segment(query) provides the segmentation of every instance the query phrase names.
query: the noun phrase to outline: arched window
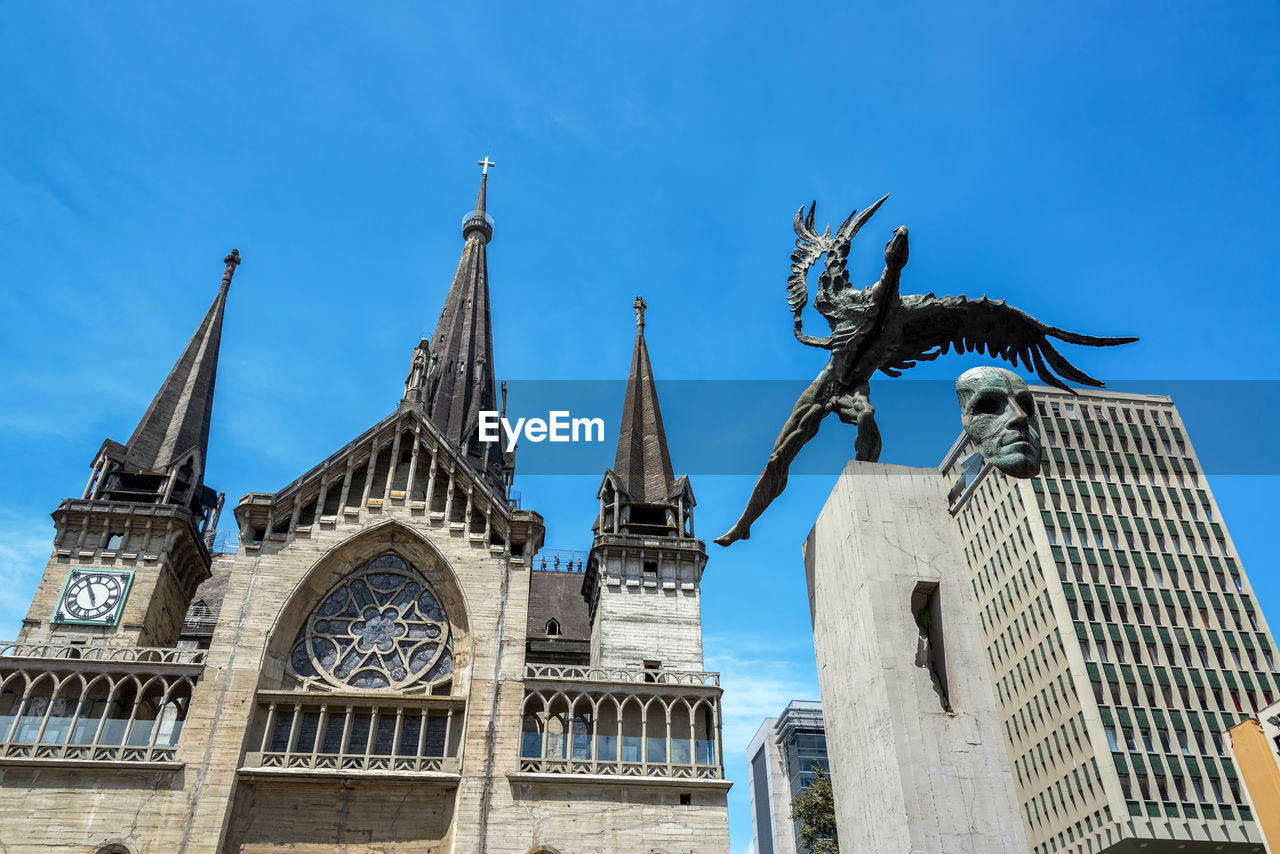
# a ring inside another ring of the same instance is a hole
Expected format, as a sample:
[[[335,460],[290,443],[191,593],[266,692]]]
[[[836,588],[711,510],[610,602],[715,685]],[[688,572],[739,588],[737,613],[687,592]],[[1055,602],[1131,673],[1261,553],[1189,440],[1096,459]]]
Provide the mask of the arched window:
[[[121,843],[110,843],[97,848],[95,854],[132,854],[131,850],[125,845]]]
[[[542,738],[543,734],[541,722],[536,714],[528,713],[523,717],[521,749],[521,758],[540,758],[542,751]]]
[[[538,845],[529,850],[528,854],[561,854],[558,850],[552,847],[544,845]]]
[[[561,635],[562,633],[560,623],[554,617],[546,622],[546,634],[549,636]]]
[[[393,691],[422,690],[450,679],[453,671],[452,637],[448,620],[440,601],[423,575],[395,554],[384,554],[347,575],[328,592],[300,630],[290,657],[290,672],[308,684],[324,683],[335,687]]]

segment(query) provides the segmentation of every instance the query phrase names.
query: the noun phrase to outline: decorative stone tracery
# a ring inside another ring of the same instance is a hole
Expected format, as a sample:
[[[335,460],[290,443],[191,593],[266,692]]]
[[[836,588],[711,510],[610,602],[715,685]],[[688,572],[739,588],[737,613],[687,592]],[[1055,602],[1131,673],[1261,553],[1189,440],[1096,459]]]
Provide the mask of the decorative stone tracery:
[[[449,681],[453,677],[454,663],[450,622],[436,593],[423,574],[395,554],[388,553],[374,559],[342,578],[324,597],[302,627],[294,643],[289,660],[290,673],[303,681],[304,688],[355,689],[363,691],[411,692],[425,690]]]

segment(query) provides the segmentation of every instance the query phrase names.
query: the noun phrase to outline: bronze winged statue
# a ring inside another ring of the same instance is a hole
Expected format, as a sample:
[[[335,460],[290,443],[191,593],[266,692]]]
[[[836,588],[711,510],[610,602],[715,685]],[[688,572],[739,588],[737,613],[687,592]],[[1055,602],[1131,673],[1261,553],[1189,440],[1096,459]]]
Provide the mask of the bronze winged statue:
[[[806,216],[802,205],[793,222],[797,238],[787,285],[788,302],[794,316],[794,334],[801,343],[830,351],[830,358],[815,380],[802,394],[777,439],[773,451],[738,522],[715,542],[723,546],[749,537],[751,525],[786,487],[789,467],[801,448],[816,435],[822,420],[831,413],[856,427],[855,452],[857,460],[877,462],[882,442],[869,399],[869,380],[877,370],[895,377],[920,362],[933,360],[951,351],[985,353],[1031,369],[1045,383],[1070,391],[1063,379],[1098,388],[1104,384],[1083,372],[1058,352],[1048,339],[1089,346],[1110,346],[1137,341],[1135,337],[1092,337],[1048,326],[1004,301],[945,296],[900,294],[900,276],[908,258],[908,231],[898,226],[885,248],[885,268],[878,282],[861,290],[851,287],[846,263],[853,238],[885,201],[887,195],[860,213],[854,211],[833,236],[829,227],[820,235],[814,229],[815,202]],[[821,337],[804,334],[801,315],[808,302],[806,279],[810,267],[825,254],[825,268],[820,277],[813,305],[828,321],[832,333]]]

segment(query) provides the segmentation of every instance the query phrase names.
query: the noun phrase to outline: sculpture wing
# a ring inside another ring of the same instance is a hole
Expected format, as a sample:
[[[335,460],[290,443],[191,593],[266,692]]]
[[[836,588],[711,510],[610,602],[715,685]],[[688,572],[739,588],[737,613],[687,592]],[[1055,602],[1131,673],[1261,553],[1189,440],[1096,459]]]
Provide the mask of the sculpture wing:
[[[804,344],[830,350],[837,345],[833,336],[817,337],[804,334],[802,330],[802,313],[808,302],[806,279],[811,266],[825,253],[826,259],[814,306],[835,325],[840,319],[834,312],[832,302],[835,292],[849,287],[846,263],[853,237],[888,198],[887,194],[860,213],[856,210],[850,214],[833,238],[829,224],[822,235],[814,231],[815,201],[806,215],[802,205],[794,217],[794,228],[797,238],[791,257],[790,274],[787,281],[788,304],[793,314],[795,338]]]
[[[834,295],[850,286],[847,263],[852,241],[858,232],[870,219],[888,198],[888,193],[861,212],[854,210],[840,227],[835,236],[828,239],[826,248],[827,252],[824,271],[820,279],[819,292],[815,300],[815,306],[822,312],[824,304],[828,304]]]
[[[794,221],[794,228],[797,238],[791,257],[790,275],[787,280],[787,296],[788,304],[798,324],[800,316],[808,301],[806,282],[807,272],[823,253],[829,249],[829,235],[818,235],[812,230],[816,205],[815,201],[806,217],[803,206],[797,211]]]
[[[1069,391],[1062,378],[1084,385],[1102,387],[1102,382],[1088,375],[1072,364],[1054,348],[1049,338],[1086,346],[1111,346],[1137,341],[1137,337],[1094,337],[1066,331],[1048,325],[1001,300],[969,300],[963,296],[939,298],[930,295],[902,297],[902,323],[898,343],[880,369],[891,376],[899,376],[902,370],[912,367],[919,361],[930,361],[955,349],[958,353],[975,351],[1006,360],[1016,366],[1019,360],[1045,383]]]

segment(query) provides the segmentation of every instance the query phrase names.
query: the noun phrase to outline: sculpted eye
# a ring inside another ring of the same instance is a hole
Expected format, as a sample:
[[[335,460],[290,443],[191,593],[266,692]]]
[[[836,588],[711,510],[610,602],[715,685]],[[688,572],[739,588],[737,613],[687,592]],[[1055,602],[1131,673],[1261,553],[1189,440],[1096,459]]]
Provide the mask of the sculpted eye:
[[[1003,398],[996,394],[987,393],[979,396],[974,402],[972,406],[972,411],[976,414],[991,415],[1000,412],[1003,407]]]
[[[1035,414],[1035,408],[1034,399],[1030,392],[1026,392],[1021,394],[1017,397],[1017,401],[1023,412],[1030,416]]]

